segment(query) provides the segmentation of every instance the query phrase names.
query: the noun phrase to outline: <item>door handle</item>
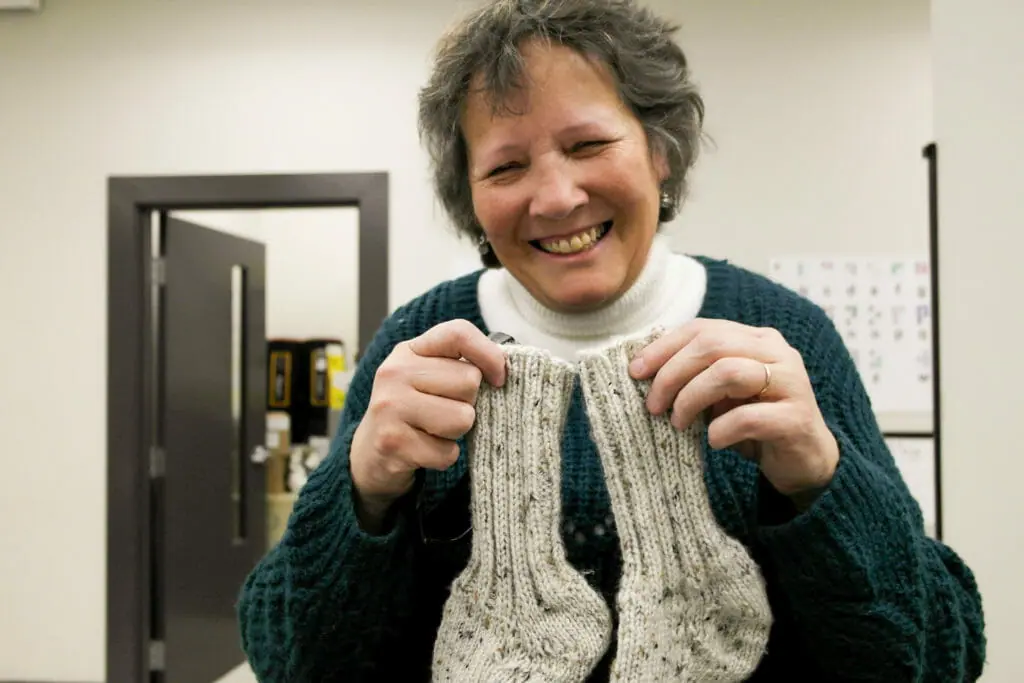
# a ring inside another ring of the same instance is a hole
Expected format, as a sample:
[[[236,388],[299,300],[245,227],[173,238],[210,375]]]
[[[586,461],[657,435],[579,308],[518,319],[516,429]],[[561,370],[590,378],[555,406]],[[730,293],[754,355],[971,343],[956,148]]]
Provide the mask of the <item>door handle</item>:
[[[270,451],[262,445],[255,448],[250,456],[251,462],[258,465],[264,464],[270,458]]]
[[[246,378],[247,357],[246,348],[247,319],[248,315],[246,295],[247,280],[245,266],[235,264],[230,271],[231,299],[230,341],[231,379],[230,406],[232,425],[230,456],[230,466],[232,478],[231,502],[233,506],[233,543],[245,543],[249,537],[248,502],[248,479],[245,459],[247,422],[245,413],[248,402],[246,397],[248,389]],[[253,459],[257,455],[255,451],[249,459]]]

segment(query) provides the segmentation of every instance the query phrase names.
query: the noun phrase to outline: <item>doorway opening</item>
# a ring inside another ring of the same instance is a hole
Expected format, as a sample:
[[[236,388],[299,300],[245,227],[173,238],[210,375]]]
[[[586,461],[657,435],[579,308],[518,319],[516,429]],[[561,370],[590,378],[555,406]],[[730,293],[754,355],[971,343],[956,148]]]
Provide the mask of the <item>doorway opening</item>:
[[[337,415],[329,372],[354,362],[388,313],[388,253],[387,174],[362,174],[111,177],[108,188],[108,435],[107,680],[111,683],[161,682],[210,683],[242,662],[233,605],[246,575],[273,542],[274,529],[267,529],[269,480],[286,492],[302,483],[302,472],[275,469],[267,452],[282,446],[272,426],[270,358],[287,357],[301,369],[313,388],[323,385],[319,416],[294,424],[298,442],[323,456]]]

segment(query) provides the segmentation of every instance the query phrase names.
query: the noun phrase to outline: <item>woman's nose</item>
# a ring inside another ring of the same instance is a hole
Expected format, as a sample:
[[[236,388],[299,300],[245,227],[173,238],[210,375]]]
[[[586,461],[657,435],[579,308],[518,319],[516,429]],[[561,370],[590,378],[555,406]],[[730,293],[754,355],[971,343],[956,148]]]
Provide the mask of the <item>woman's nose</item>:
[[[569,216],[573,211],[586,203],[589,195],[579,186],[571,171],[562,160],[539,169],[534,186],[530,209],[531,217],[553,220],[560,220]]]

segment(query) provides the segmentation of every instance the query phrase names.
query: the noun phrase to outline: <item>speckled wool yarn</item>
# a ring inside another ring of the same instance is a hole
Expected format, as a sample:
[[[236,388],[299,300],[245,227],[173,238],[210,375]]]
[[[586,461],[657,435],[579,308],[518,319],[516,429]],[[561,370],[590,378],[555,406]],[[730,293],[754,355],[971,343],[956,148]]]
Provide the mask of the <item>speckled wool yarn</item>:
[[[433,680],[462,683],[580,683],[586,680],[609,646],[613,622],[607,604],[568,563],[560,532],[561,437],[575,377],[574,367],[537,350],[511,345],[507,350],[507,381],[501,389],[482,384],[476,403],[476,423],[468,438],[473,533],[471,555],[466,569],[454,580],[434,646]]]
[[[761,572],[742,544],[725,533],[714,518],[703,479],[702,425],[699,421],[681,432],[672,426],[667,416],[652,416],[644,402],[650,383],[634,381],[628,374],[628,364],[637,351],[653,339],[654,335],[588,354],[579,365],[586,406],[607,481],[623,557],[623,574],[616,600],[619,613],[618,642],[611,677],[613,683],[668,681],[711,683],[747,680],[765,653],[772,617]]]

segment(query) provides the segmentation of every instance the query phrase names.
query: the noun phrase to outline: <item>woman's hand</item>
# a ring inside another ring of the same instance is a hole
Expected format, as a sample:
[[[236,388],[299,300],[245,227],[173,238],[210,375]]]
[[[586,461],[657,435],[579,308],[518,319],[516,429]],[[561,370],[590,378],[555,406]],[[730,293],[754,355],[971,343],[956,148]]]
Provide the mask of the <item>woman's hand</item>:
[[[498,387],[505,382],[505,355],[500,346],[486,337],[478,328],[463,319],[438,324],[420,336],[397,345],[377,370],[368,408],[353,437],[350,460],[353,483],[359,502],[361,520],[373,526],[382,519],[391,504],[412,488],[416,471],[421,468],[443,470],[455,463],[459,455],[457,440],[470,430],[475,420],[474,405],[482,378]]]
[[[781,493],[798,500],[827,486],[835,472],[839,458],[838,444],[822,416],[800,353],[789,345],[776,329],[756,328],[725,320],[698,319],[658,338],[638,354],[629,369],[634,379],[654,379],[646,403],[654,415],[670,411],[673,425],[682,430],[706,410],[710,410],[708,436],[712,449],[733,448],[757,462],[768,481]]]

